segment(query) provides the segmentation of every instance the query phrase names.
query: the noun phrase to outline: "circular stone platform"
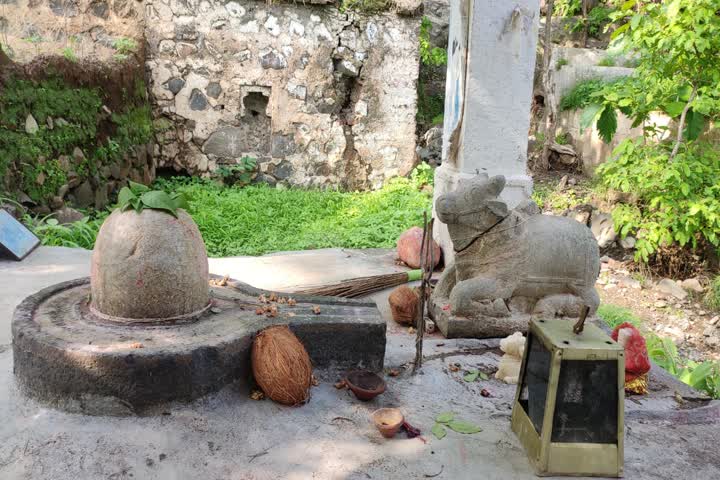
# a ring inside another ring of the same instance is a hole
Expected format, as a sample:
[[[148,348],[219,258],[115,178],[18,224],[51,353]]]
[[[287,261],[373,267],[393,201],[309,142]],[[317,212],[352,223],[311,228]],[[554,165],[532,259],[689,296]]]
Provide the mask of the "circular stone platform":
[[[292,294],[298,305],[278,304],[277,316],[258,315],[259,295],[269,293],[238,282],[230,282],[223,286],[211,285],[212,308],[194,322],[170,325],[121,325],[98,318],[89,310],[90,285],[88,277],[51,286],[25,299],[15,310],[12,326],[15,375],[26,392],[36,398],[63,409],[92,414],[132,414],[165,402],[193,400],[237,381],[246,381],[250,372],[250,350],[255,332],[274,324],[288,324],[305,346],[315,367],[345,370],[360,366],[378,371],[383,367],[386,325],[374,303],[331,297],[313,297]],[[320,306],[320,315],[312,312],[315,305]]]

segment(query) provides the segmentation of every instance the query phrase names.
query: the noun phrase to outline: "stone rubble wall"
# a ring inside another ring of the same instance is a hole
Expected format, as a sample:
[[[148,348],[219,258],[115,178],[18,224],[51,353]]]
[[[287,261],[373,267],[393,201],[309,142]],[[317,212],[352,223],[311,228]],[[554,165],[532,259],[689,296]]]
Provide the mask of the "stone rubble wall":
[[[14,62],[25,63],[40,55],[58,55],[80,59],[109,60],[118,53],[114,45],[118,39],[132,39],[142,48],[143,27],[144,19],[142,2],[134,0],[0,0],[0,41]]]
[[[147,0],[146,9],[147,73],[156,116],[158,166],[207,175],[221,165],[235,163],[244,156],[257,158],[260,170],[257,179],[273,184],[277,182],[308,187],[336,186],[351,189],[378,188],[391,177],[408,174],[415,164],[415,137],[416,85],[418,74],[418,32],[420,17],[385,13],[370,16],[340,11],[334,5],[274,4],[251,0],[222,1],[212,0]]]

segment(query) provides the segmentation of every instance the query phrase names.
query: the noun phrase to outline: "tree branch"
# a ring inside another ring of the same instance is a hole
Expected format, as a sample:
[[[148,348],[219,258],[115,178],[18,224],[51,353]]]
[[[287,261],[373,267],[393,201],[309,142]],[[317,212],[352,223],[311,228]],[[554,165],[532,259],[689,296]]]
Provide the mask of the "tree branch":
[[[690,108],[691,104],[694,100],[697,94],[697,87],[693,85],[693,89],[688,101],[683,110],[679,121],[677,135],[675,144],[668,161],[672,162],[674,158],[677,154],[680,146],[683,140],[683,132],[687,114]]]
[[[550,72],[552,49],[552,39],[551,35],[552,31],[552,18],[554,6],[554,0],[548,0],[547,5],[544,36],[544,48],[543,59],[544,63],[543,82],[543,90],[545,102],[544,109],[545,140],[540,161],[540,166],[546,170],[549,169],[549,160],[550,148],[554,140],[554,132],[553,119],[551,114],[552,106],[550,87]]]

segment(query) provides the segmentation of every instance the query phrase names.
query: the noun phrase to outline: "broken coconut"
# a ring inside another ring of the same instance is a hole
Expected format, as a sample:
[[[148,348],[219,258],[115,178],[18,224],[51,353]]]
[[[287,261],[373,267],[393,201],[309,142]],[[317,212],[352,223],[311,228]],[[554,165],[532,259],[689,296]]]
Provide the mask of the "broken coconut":
[[[420,295],[417,288],[412,288],[405,285],[401,285],[392,291],[388,299],[392,315],[393,320],[398,323],[405,325],[415,325],[418,315]]]

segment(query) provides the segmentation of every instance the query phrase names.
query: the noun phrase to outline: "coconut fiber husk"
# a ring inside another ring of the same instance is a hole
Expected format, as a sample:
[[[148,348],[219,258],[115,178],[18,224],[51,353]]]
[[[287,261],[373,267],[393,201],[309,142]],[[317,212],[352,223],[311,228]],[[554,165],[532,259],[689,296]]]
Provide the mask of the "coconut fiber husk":
[[[393,319],[398,323],[406,325],[415,325],[417,320],[420,296],[417,288],[411,288],[406,285],[402,285],[392,291],[388,299]]]
[[[312,367],[309,355],[302,344],[286,325],[277,325],[265,329],[258,333],[254,341],[252,349],[252,369],[256,381],[266,395],[276,402],[287,405],[298,405],[308,400],[312,381]]]

